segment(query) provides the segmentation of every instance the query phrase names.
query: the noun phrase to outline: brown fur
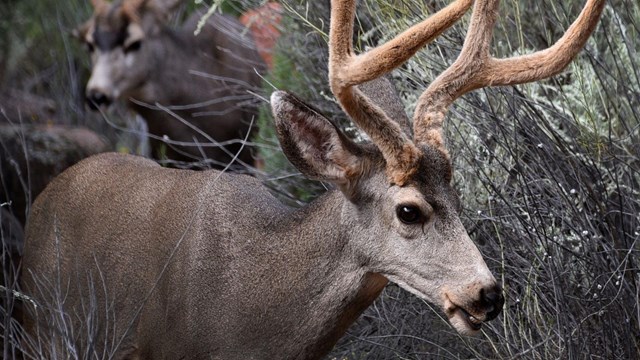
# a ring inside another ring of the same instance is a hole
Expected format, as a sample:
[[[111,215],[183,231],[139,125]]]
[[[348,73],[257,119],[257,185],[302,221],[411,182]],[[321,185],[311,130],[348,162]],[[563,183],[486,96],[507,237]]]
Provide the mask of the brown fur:
[[[48,310],[50,304],[68,313],[71,328],[80,329],[90,313],[97,329],[73,341],[80,351],[87,349],[82,337],[91,335],[98,352],[104,350],[104,334],[124,339],[122,352],[137,348],[140,358],[240,359],[253,358],[288,359],[317,359],[330,350],[349,325],[380,293],[388,275],[399,276],[394,264],[414,263],[427,269],[448,269],[443,275],[432,275],[451,287],[450,296],[480,319],[485,319],[485,304],[477,298],[482,292],[466,292],[468,282],[491,290],[496,281],[490,276],[480,256],[456,218],[454,206],[438,205],[444,212],[431,215],[437,226],[423,235],[423,226],[413,227],[410,233],[421,234],[422,240],[401,238],[395,227],[393,204],[389,202],[398,187],[389,187],[377,155],[366,155],[368,150],[352,143],[338,152],[356,148],[372,171],[350,180],[356,183],[348,192],[330,192],[306,208],[297,210],[283,207],[257,181],[245,176],[161,168],[149,160],[117,154],[103,154],[84,161],[54,180],[34,204],[27,228],[22,286],[25,292],[39,303],[37,321],[33,314],[26,326],[28,334],[53,332],[45,322],[58,312]],[[449,186],[437,168],[411,180],[407,186],[433,193]],[[421,296],[439,304],[439,289],[420,284],[411,285],[423,292]],[[410,252],[390,250],[401,244],[425,244]],[[305,166],[320,175],[327,164],[317,163]],[[449,189],[444,197],[436,194],[432,201],[445,201],[456,193]],[[49,295],[64,293],[62,305]],[[304,132],[313,127],[303,126],[291,129]],[[333,126],[312,130],[335,132]],[[83,304],[96,303],[95,313]],[[62,346],[63,336],[50,339]],[[323,134],[324,140],[336,136]]]
[[[503,303],[495,280],[457,218],[459,202],[450,184],[450,162],[433,148],[421,147],[416,172],[403,187],[389,185],[383,156],[374,145],[353,143],[325,118],[294,96],[279,91],[271,97],[279,137],[287,157],[307,176],[331,182],[338,187],[303,209],[291,209],[279,203],[258,181],[246,176],[161,168],[150,160],[118,154],[104,154],[87,159],[55,179],[35,202],[27,227],[21,288],[38,303],[37,313],[33,308],[24,327],[29,335],[54,333],[51,323],[63,311],[70,327],[82,335],[70,342],[79,351],[85,351],[90,342],[99,351],[113,352],[116,358],[133,354],[142,359],[180,358],[201,359],[318,359],[327,353],[348,327],[382,290],[388,278],[445,310],[462,333],[472,332],[464,322],[462,308],[483,322],[497,316]],[[405,225],[396,218],[396,208],[406,202],[426,210],[423,223]],[[53,335],[46,349],[54,349],[64,356],[65,337]],[[496,297],[484,299],[488,292]],[[90,318],[92,327],[85,329]]]

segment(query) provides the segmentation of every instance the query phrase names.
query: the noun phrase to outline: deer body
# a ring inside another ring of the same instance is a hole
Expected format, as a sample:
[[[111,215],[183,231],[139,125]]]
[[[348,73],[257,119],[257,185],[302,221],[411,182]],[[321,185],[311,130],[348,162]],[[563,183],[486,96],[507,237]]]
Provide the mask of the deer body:
[[[155,158],[189,162],[203,161],[198,165],[222,168],[239,152],[240,164],[254,164],[250,149],[246,147],[241,151],[241,142],[248,134],[257,112],[251,92],[260,89],[261,79],[259,74],[265,67],[250,36],[236,19],[215,13],[207,22],[197,37],[193,34],[202,15],[194,13],[179,30],[166,26],[161,15],[143,4],[137,5],[138,16],[134,19],[116,3],[105,10],[96,4],[96,14],[76,32],[87,44],[92,54],[93,70],[87,85],[87,101],[92,108],[107,106],[120,98],[147,121]],[[208,165],[203,158],[210,158]]]
[[[351,45],[355,1],[333,0],[330,33],[329,79],[332,91],[345,111],[372,139],[371,143],[357,143],[344,136],[327,118],[295,96],[279,90],[270,96],[280,147],[294,166],[309,178],[322,180],[337,187],[302,209],[291,209],[280,204],[255,179],[213,171],[199,172],[161,168],[147,159],[109,153],[84,160],[55,179],[34,203],[26,231],[22,286],[38,305],[26,321],[27,334],[63,333],[48,340],[54,344],[43,352],[61,354],[70,347],[85,354],[108,353],[124,359],[314,359],[322,357],[389,281],[436,305],[460,334],[474,334],[500,313],[504,302],[501,289],[459,220],[460,201],[452,185],[453,168],[443,142],[441,124],[449,104],[465,92],[484,85],[520,83],[553,75],[568,62],[567,47],[575,56],[595,27],[605,1],[590,0],[558,46],[519,58],[503,60],[522,72],[491,72],[496,60],[488,56],[488,41],[496,14],[497,0],[477,0],[461,58],[425,91],[417,104],[412,134],[408,120],[390,83],[382,75],[399,65],[463,15],[473,1],[459,0],[379,47],[356,57]],[[450,81],[464,75],[471,75],[469,82]],[[554,62],[536,62],[540,56]],[[475,50],[476,57],[464,55]]]
[[[192,359],[275,358],[314,358],[329,350],[359,313],[372,302],[388,281],[382,277],[368,273],[351,240],[363,225],[350,223],[341,216],[349,207],[336,191],[329,192],[305,209],[286,208],[252,178],[236,175],[164,169],[149,160],[117,154],[103,154],[83,162],[55,180],[34,205],[28,233],[41,235],[37,242],[30,241],[28,251],[46,256],[25,258],[24,267],[46,274],[72,274],[75,267],[86,271],[72,279],[70,294],[87,294],[90,280],[96,289],[113,289],[105,296],[97,290],[98,303],[115,302],[116,334],[122,335],[130,321],[136,318],[135,309],[145,305],[124,345],[134,343],[142,358]],[[64,307],[78,309],[80,296],[70,296]],[[111,234],[97,242],[74,242],[69,239],[94,239],[96,234]],[[153,293],[150,289],[166,264],[167,268]],[[141,217],[125,216],[123,209],[146,215]],[[100,211],[86,213],[86,206],[100,206]],[[333,224],[322,229],[315,227],[318,222]],[[70,260],[59,267],[56,257]],[[131,191],[124,197],[121,188]],[[184,217],[170,216],[179,211]],[[226,204],[235,204],[229,212]],[[189,334],[184,337],[170,334]]]

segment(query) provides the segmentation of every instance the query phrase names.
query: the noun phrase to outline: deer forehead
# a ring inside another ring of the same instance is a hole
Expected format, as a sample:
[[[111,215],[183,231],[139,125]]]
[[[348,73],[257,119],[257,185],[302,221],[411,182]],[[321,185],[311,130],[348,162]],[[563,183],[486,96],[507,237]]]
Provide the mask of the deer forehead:
[[[447,155],[434,147],[430,145],[424,145],[420,147],[422,155],[416,165],[416,169],[404,186],[400,187],[401,191],[398,192],[397,199],[405,200],[410,203],[412,198],[416,205],[420,205],[420,201],[425,201],[436,210],[444,208],[456,212],[460,207],[460,201],[455,190],[451,184],[453,169],[450,161]]]
[[[393,197],[396,204],[406,204],[410,205],[412,204],[418,206],[422,206],[425,201],[425,197],[421,191],[414,187],[408,186],[404,187],[398,188]]]
[[[416,163],[413,171],[406,182],[401,186],[389,184],[389,180],[385,173],[385,162],[379,149],[370,143],[360,144],[365,155],[362,167],[362,173],[369,173],[363,177],[370,179],[361,183],[360,195],[357,199],[364,201],[380,200],[384,198],[390,199],[395,204],[412,204],[420,206],[425,201],[430,204],[440,205],[444,203],[453,203],[454,208],[459,207],[459,201],[455,191],[451,185],[453,170],[449,156],[432,145],[422,143],[419,147],[421,154],[419,159]],[[386,191],[381,189],[386,187]]]
[[[94,24],[87,33],[86,41],[93,43],[96,47],[102,51],[110,51],[118,47],[126,46],[128,44],[141,40],[145,37],[145,33],[142,27],[138,22],[130,21],[121,17],[107,16],[96,18]]]
[[[395,186],[391,188],[389,205],[396,207],[401,206],[415,206],[421,209],[424,214],[429,214],[433,211],[451,213],[456,213],[459,206],[459,200],[455,191],[442,177],[439,181],[422,182],[414,181],[401,187]]]
[[[368,180],[360,189],[361,196],[356,198],[355,202],[378,208],[385,213],[395,214],[394,209],[400,206],[414,206],[420,208],[424,214],[429,214],[434,211],[442,214],[446,218],[457,213],[460,207],[460,201],[455,190],[451,185],[447,167],[437,168],[430,166],[426,169],[424,165],[418,167],[418,171],[412,175],[409,181],[402,186],[390,184],[382,169]]]

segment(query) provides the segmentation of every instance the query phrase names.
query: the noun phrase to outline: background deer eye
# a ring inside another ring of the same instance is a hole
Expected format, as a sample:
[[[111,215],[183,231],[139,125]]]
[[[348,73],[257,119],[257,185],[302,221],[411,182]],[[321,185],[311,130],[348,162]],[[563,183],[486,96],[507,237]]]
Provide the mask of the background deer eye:
[[[418,207],[411,205],[399,205],[396,209],[396,213],[398,217],[403,223],[408,224],[414,224],[422,221],[423,215],[421,211]]]
[[[126,52],[136,51],[140,49],[141,47],[141,41],[139,40],[137,40],[126,46],[125,51]]]

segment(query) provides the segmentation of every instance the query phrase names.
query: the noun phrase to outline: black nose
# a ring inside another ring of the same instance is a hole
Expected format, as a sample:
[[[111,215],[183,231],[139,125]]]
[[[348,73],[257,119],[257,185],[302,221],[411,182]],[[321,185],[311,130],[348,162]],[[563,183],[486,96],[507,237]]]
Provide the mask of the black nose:
[[[107,106],[111,104],[111,99],[106,95],[99,91],[91,90],[87,92],[86,100],[88,105],[92,110],[96,110],[103,105]]]
[[[491,320],[495,318],[499,315],[503,308],[504,300],[501,287],[497,285],[490,287],[481,289],[481,301],[487,312],[485,321]]]

